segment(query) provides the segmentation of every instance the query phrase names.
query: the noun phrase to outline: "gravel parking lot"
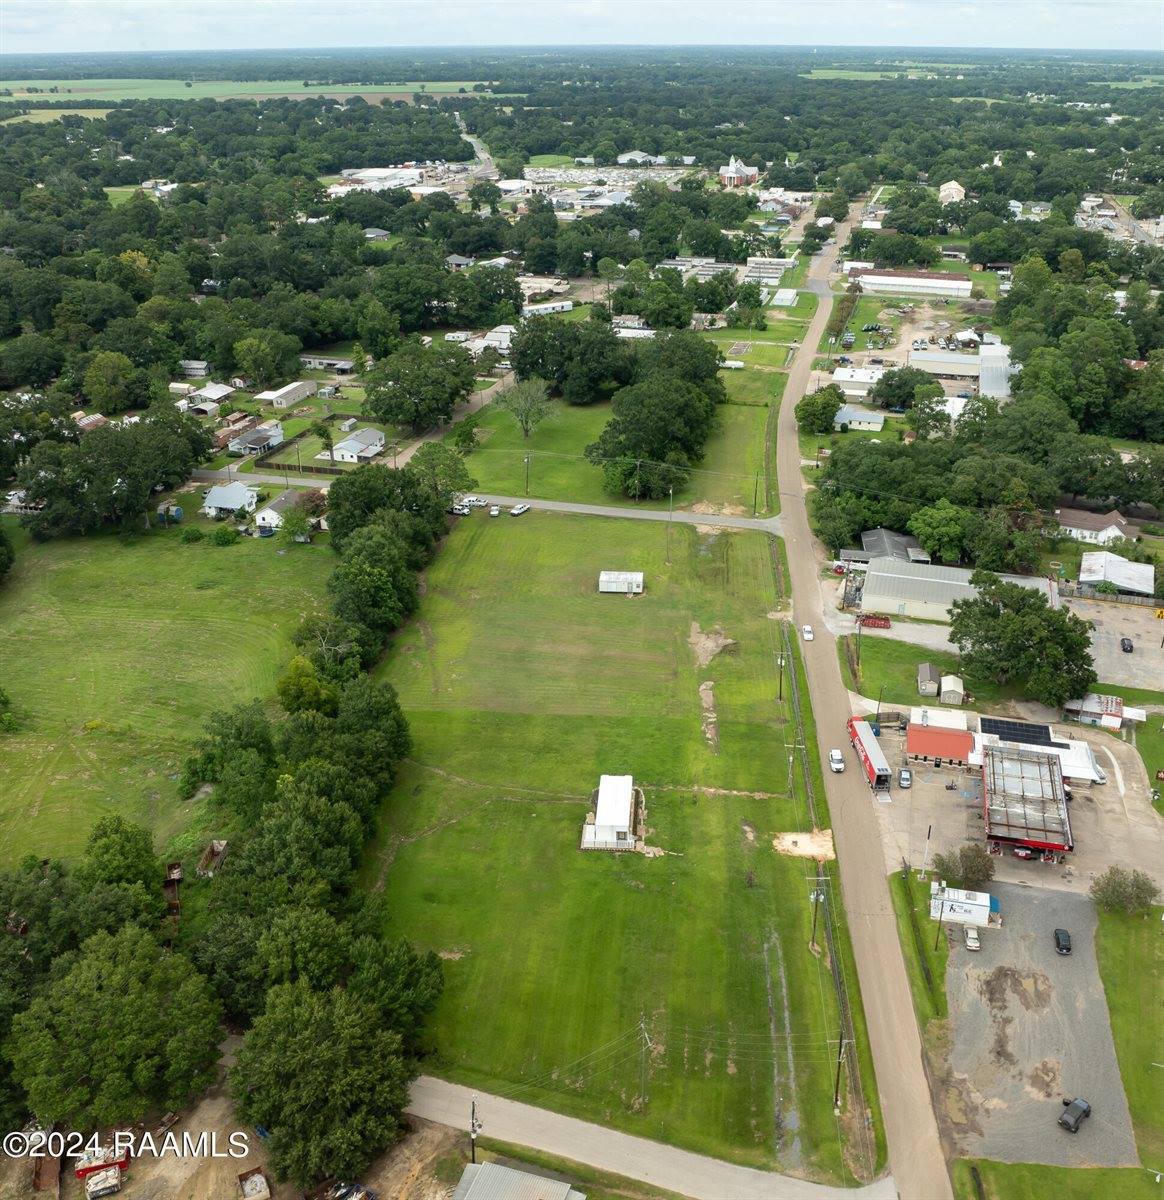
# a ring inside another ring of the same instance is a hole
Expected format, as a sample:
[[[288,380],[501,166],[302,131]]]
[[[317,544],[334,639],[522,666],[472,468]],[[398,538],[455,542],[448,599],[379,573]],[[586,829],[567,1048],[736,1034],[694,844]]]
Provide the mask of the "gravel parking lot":
[[[981,932],[982,951],[968,952],[957,925],[946,973],[951,1033],[948,1076],[939,1117],[963,1154],[1013,1162],[1037,1162],[1066,1166],[1127,1166],[1138,1162],[1129,1113],[1115,1055],[1105,997],[1094,952],[1095,910],[1089,899],[1074,894],[995,883],[991,891],[1000,898],[1004,926]],[[1063,1098],[1080,1095],[1092,1103],[1092,1115],[1074,1136],[1056,1126]],[[1064,957],[1054,952],[1053,929],[1068,928],[1073,940],[1073,954]]]
[[[1155,619],[1156,607],[1066,598],[1067,607],[1078,616],[1093,623],[1092,648],[1097,674],[1101,682],[1159,690],[1164,679],[1164,649],[1160,648],[1164,634],[1164,620]],[[1119,642],[1122,637],[1130,637],[1135,650],[1130,654],[1121,652]]]

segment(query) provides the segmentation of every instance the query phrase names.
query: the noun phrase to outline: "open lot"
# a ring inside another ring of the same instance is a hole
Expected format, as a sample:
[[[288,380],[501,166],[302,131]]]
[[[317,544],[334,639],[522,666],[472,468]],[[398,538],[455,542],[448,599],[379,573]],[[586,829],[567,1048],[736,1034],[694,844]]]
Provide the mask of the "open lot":
[[[480,491],[597,504],[634,504],[605,491],[602,471],[584,458],[585,447],[596,440],[610,417],[610,405],[571,406],[555,401],[550,414],[526,439],[511,415],[491,404],[482,410],[479,426],[479,445],[466,459]],[[685,489],[675,492],[675,506],[688,508],[705,503],[717,511],[751,514],[756,497],[762,515],[764,507],[765,478],[764,451],[767,408],[751,403],[721,405],[717,414],[718,427],[707,443],[704,458]],[[529,487],[526,492],[526,458],[528,454]]]
[[[948,1090],[938,1111],[964,1153],[998,1160],[1053,1163],[1065,1166],[1129,1166],[1138,1161],[1095,953],[1096,910],[1089,898],[995,883],[990,890],[1001,899],[1003,928],[982,931],[982,950],[971,954],[959,942],[961,927],[951,927],[955,942],[946,968],[951,1032]],[[1094,1112],[1075,1136],[1056,1127],[1062,1096],[1088,1098]],[[1056,927],[1069,929],[1074,951],[1065,957],[1056,953],[1051,935]]]
[[[302,546],[281,555],[271,540],[248,539],[232,547],[181,544],[177,532],[156,532],[123,540],[109,535],[20,546],[16,564],[0,595],[0,658],[4,685],[21,717],[21,728],[0,744],[0,855],[10,863],[27,853],[68,856],[79,852],[94,820],[113,811],[150,826],[160,840],[182,828],[191,814],[177,799],[174,780],[211,710],[251,698],[272,696],[275,678],[291,652],[290,633],[322,597],[334,558],[324,546]]]
[[[520,519],[477,516],[460,521],[430,572],[418,617],[402,631],[379,675],[397,686],[416,740],[413,754],[384,810],[379,837],[367,865],[368,886],[383,889],[391,928],[446,958],[446,989],[434,1018],[435,1074],[738,1161],[781,1166],[816,1177],[845,1178],[831,1102],[835,1002],[827,965],[809,951],[808,861],[774,851],[775,833],[804,828],[803,802],[789,793],[773,651],[779,630],[768,540],[753,534],[704,535],[692,527],[672,530],[671,567],[665,565],[666,527],[534,512]],[[601,772],[630,772],[646,792],[647,842],[662,855],[583,853],[577,848],[589,797]],[[596,572],[612,566],[646,571],[646,593],[633,599],[596,594]]]
[[[1101,681],[1142,688],[1159,688],[1164,680],[1164,620],[1156,620],[1156,607],[1074,598],[1065,598],[1065,606],[1081,618],[1093,623],[1094,628],[1091,641],[1096,670]],[[1123,636],[1131,639],[1135,648],[1131,654],[1120,651],[1120,640]]]

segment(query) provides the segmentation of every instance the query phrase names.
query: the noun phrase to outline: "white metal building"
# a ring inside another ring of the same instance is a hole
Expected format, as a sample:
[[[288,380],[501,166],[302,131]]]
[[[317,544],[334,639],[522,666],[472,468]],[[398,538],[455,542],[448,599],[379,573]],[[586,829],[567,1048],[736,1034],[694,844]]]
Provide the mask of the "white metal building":
[[[843,426],[851,430],[865,430],[879,432],[884,428],[885,414],[853,405],[845,404],[838,409],[833,422],[835,430],[841,430]]]
[[[950,921],[977,927],[1002,924],[999,901],[988,893],[971,891],[949,887],[937,880],[930,883],[930,916],[932,920]]]
[[[616,571],[605,570],[600,572],[598,583],[598,592],[631,595],[641,594],[644,589],[644,572]]]
[[[861,608],[863,612],[881,613],[947,622],[950,607],[955,600],[974,598],[978,590],[970,584],[971,570],[925,563],[903,561],[889,557],[878,557],[869,562],[862,590]],[[1001,575],[1004,581],[1042,591],[1053,609],[1058,607],[1058,589],[1056,581],[1037,576]]]
[[[795,305],[797,300],[797,293],[796,289],[790,288],[781,288],[776,291],[771,301],[772,306],[779,307],[790,307]]]
[[[522,316],[526,317],[562,313],[572,311],[575,302],[569,300],[529,304],[523,305]]]
[[[296,381],[285,385],[278,389],[264,391],[255,395],[254,399],[260,403],[269,404],[278,409],[284,409],[301,400],[305,399],[318,391],[319,386],[316,381]]]
[[[635,791],[632,775],[601,775],[593,814],[589,814],[583,829],[581,848],[622,851],[635,849],[634,821]]]
[[[952,351],[926,350],[910,350],[908,358],[908,366],[939,376],[977,379],[980,374],[981,365],[979,355]]]
[[[971,294],[972,282],[969,278],[951,273],[919,270],[909,271],[858,268],[851,271],[849,277],[867,293],[919,295],[968,299]]]
[[[868,368],[838,367],[833,373],[831,381],[839,386],[846,396],[857,398],[864,397],[886,372],[884,368],[872,367]]]
[[[1152,563],[1136,563],[1110,551],[1089,551],[1082,554],[1079,575],[1079,583],[1093,585],[1105,583],[1115,586],[1119,591],[1149,596],[1155,593],[1155,571]]]
[[[466,1165],[451,1200],[586,1200],[586,1195],[565,1182],[530,1173],[497,1163],[485,1162]]]

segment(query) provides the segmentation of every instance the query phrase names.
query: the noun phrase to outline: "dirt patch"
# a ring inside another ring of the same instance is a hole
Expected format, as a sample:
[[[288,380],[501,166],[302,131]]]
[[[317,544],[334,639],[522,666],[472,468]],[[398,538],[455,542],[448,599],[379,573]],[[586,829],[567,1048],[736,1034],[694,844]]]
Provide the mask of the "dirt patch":
[[[746,822],[742,822],[742,829],[745,839],[749,842],[755,842],[755,830],[753,826]]]
[[[691,512],[702,515],[722,515],[741,516],[746,515],[747,510],[744,506],[727,503],[715,505],[705,501],[699,501],[691,506]],[[719,531],[717,526],[715,531]]]
[[[706,741],[713,750],[718,751],[719,746],[718,725],[718,719],[715,705],[713,681],[703,681],[699,687],[699,691],[701,706],[701,728]]]
[[[1008,994],[1016,997],[1027,1012],[1046,1008],[1050,1002],[1052,990],[1049,978],[1041,971],[1022,971],[1012,967],[1001,966],[979,981],[978,990],[993,1012],[1001,1012],[1006,1008]]]
[[[981,1135],[982,1129],[976,1118],[976,1113],[980,1105],[981,1097],[977,1097],[967,1078],[952,1075],[945,1078],[938,1124],[947,1126],[957,1137],[969,1133]]]
[[[383,1196],[401,1200],[447,1200],[451,1186],[436,1178],[434,1172],[439,1161],[464,1151],[464,1134],[449,1127],[412,1118],[413,1131],[409,1133],[388,1152],[374,1163],[364,1179]]]
[[[688,644],[693,648],[698,666],[705,667],[721,652],[735,646],[735,640],[727,637],[719,626],[708,632],[701,631],[697,622],[691,622]]]
[[[1034,1099],[1051,1099],[1062,1092],[1061,1065],[1058,1060],[1044,1059],[1029,1074],[1027,1078],[1026,1090]]]
[[[820,861],[833,861],[836,856],[831,830],[824,829],[804,832],[780,833],[773,840],[773,848],[779,853],[790,856],[808,858]]]
[[[437,952],[440,959],[448,961],[456,961],[461,959],[465,956],[465,951],[458,949],[442,950]]]

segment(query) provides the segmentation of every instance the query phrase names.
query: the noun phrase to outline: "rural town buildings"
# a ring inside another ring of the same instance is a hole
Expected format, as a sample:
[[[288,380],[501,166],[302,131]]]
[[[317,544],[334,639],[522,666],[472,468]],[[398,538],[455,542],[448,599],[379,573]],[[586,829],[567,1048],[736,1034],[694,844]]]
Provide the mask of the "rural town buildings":
[[[756,182],[759,176],[759,168],[748,166],[733,155],[727,164],[719,168],[719,179],[722,186],[734,188],[747,186]]]
[[[884,428],[885,417],[883,413],[843,403],[836,413],[833,424],[835,430],[862,430],[879,432]]]
[[[289,509],[296,506],[300,503],[300,493],[294,489],[286,489],[277,497],[256,512],[254,517],[256,525],[266,528],[279,529],[283,523],[283,514]]]
[[[1089,551],[1082,554],[1079,575],[1079,584],[1097,585],[1108,584],[1119,592],[1148,596],[1153,596],[1155,592],[1155,569],[1152,563],[1133,562],[1111,551]]]
[[[967,569],[916,562],[905,562],[887,557],[873,559],[868,565],[862,590],[861,607],[862,612],[884,613],[945,622],[949,620],[949,608],[955,600],[975,598],[978,590],[968,582],[973,572]],[[1044,591],[1052,608],[1058,606],[1058,588],[1054,581],[1034,576],[1001,575],[1004,581]]]
[[[256,394],[254,398],[259,403],[268,404],[278,409],[284,409],[316,393],[319,386],[316,381],[298,381],[284,385],[278,389],[264,391]]]
[[[1054,511],[1055,523],[1064,535],[1075,540],[1096,544],[1106,545],[1129,534],[1128,521],[1116,509],[1104,514],[1069,508],[1061,508]]]
[[[221,518],[228,517],[241,510],[251,513],[257,507],[258,488],[237,481],[222,485],[216,485],[209,488],[200,511],[211,518]]]
[[[965,199],[966,190],[956,179],[943,183],[939,188],[939,200],[943,206],[954,203],[960,202]]]
[[[966,277],[946,272],[915,270],[896,270],[873,268],[855,268],[849,272],[850,280],[859,284],[863,291],[870,293],[916,295],[970,299],[973,281]]]
[[[348,463],[359,463],[369,461],[382,451],[385,445],[385,434],[377,429],[369,427],[355,431],[333,446],[334,461]],[[319,457],[329,457],[326,451]]]
[[[583,830],[581,849],[631,850],[635,849],[635,810],[638,791],[634,786],[633,777],[629,775],[602,775],[594,799],[594,811],[588,814]]]

